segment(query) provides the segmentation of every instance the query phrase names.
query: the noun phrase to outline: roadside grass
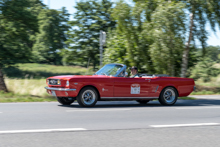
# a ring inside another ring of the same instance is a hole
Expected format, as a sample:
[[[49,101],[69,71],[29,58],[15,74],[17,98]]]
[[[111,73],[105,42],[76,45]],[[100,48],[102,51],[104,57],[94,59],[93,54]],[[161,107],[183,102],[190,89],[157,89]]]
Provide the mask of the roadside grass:
[[[211,77],[211,80],[209,82],[205,82],[201,79],[199,79],[195,81],[196,85],[198,85],[208,87],[220,87],[220,75],[216,76],[218,77]]]
[[[205,82],[201,79],[196,80],[195,82],[196,86],[196,90],[191,93],[191,95],[211,95],[220,94],[220,75],[216,76],[218,77],[211,77],[210,81],[209,82]]]
[[[0,103],[18,102],[49,102],[56,101],[55,97],[49,96],[40,97],[40,96],[27,95],[23,95],[15,94],[11,92],[7,93],[5,93],[1,91],[0,94]]]
[[[7,79],[9,78],[5,79],[5,82],[9,91],[15,93],[13,94],[23,95],[27,95],[44,96],[49,96],[44,88],[45,86],[46,88],[46,80],[44,79],[38,79],[40,80],[34,79]]]
[[[177,99],[188,100],[196,100],[196,98],[190,97],[180,97]]]
[[[7,96],[13,96],[11,100],[16,101],[44,101],[47,97],[46,101],[49,100],[50,102],[50,97],[48,97],[49,95],[44,88],[44,87],[48,86],[46,84],[46,78],[51,77],[49,76],[66,75],[81,75],[86,74],[90,75],[94,73],[93,72],[92,69],[88,69],[83,67],[75,66],[59,66],[42,64],[30,63],[26,63],[24,64],[18,64],[14,67],[9,67],[11,68],[4,69],[5,78],[5,82],[7,87],[10,92],[9,94],[2,94],[0,95],[1,101],[7,101],[7,103],[11,99]],[[7,98],[7,100],[4,100],[4,98]],[[38,97],[42,97],[41,99]]]
[[[201,91],[192,92],[190,95],[213,95],[220,94],[220,92],[209,91],[203,90]]]
[[[11,67],[3,69],[3,73],[4,73],[6,77],[10,78],[29,79],[44,79],[48,77],[60,75],[83,75],[88,74],[86,75],[91,75],[94,73],[91,68],[88,69],[83,67],[77,66],[61,66],[44,64],[30,63],[26,63],[24,64],[17,64],[13,67]]]

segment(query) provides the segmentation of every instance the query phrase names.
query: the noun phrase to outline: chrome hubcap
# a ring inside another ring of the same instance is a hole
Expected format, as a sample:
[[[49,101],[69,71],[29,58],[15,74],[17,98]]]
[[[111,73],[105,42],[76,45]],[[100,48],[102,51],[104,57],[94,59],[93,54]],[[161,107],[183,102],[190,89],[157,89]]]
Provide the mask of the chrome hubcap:
[[[167,89],[164,93],[163,98],[164,96],[164,98],[167,103],[172,103],[175,99],[176,95],[174,91],[175,90],[169,89]]]
[[[82,99],[84,104],[89,105],[93,104],[95,101],[96,97],[95,93],[91,90],[87,90],[85,91],[84,91],[82,95]]]

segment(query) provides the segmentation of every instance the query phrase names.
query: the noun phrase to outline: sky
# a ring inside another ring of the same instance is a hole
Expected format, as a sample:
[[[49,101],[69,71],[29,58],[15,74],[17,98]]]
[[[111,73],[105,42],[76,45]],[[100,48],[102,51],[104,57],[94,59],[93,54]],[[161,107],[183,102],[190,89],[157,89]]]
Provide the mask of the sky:
[[[42,0],[44,4],[48,5],[50,9],[61,9],[62,7],[66,7],[66,8],[71,15],[75,13],[76,11],[77,10],[73,7],[77,4],[75,3],[81,0]],[[209,25],[208,24],[206,28],[209,32],[209,36],[207,42],[208,45],[212,45],[215,46],[219,45],[220,47],[220,28],[217,28],[216,26],[216,32],[214,33],[211,29]],[[125,0],[129,3],[131,3],[131,0]],[[70,16],[70,19],[73,19],[73,16]],[[118,1],[116,0],[112,0],[113,2]]]

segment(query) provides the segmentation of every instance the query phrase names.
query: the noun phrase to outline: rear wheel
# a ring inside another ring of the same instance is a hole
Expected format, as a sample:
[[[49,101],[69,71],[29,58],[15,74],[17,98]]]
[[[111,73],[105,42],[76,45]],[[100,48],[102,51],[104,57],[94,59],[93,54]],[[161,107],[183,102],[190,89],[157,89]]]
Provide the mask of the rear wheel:
[[[146,104],[151,100],[135,100],[141,104]]]
[[[174,105],[176,103],[178,96],[178,94],[175,88],[171,87],[166,87],[161,93],[159,98],[159,102],[163,105],[169,105],[167,106],[171,105]]]
[[[57,101],[61,104],[64,105],[68,105],[72,104],[75,100],[74,98],[62,97],[57,97]]]
[[[97,89],[95,89],[92,87],[86,87],[82,89],[77,97],[77,100],[80,106],[87,107],[91,107],[95,105],[98,99],[98,94],[96,90]]]

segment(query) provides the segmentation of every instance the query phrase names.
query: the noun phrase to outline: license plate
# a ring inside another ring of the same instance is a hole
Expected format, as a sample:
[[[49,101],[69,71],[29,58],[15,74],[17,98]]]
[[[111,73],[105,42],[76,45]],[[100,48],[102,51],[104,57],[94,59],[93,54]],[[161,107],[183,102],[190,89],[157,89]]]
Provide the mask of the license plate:
[[[51,91],[52,95],[52,96],[56,96],[56,92],[55,91]]]

